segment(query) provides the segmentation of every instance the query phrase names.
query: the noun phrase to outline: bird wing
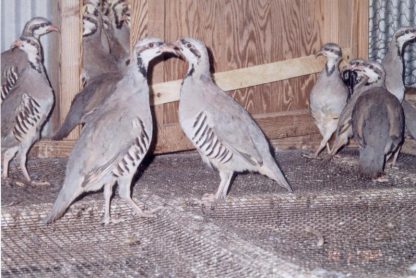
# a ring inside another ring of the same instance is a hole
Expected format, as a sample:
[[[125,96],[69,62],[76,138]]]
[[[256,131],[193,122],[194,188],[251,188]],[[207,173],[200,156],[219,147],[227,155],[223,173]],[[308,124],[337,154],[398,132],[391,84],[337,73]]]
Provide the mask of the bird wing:
[[[85,177],[82,185],[87,191],[89,185],[99,181],[105,176],[112,172],[116,177],[130,171],[135,170],[137,166],[146,154],[151,142],[152,128],[149,123],[147,116],[141,117],[134,115],[120,104],[109,110],[105,107],[97,109],[90,115],[72,152],[69,159],[67,168],[75,174],[82,173]]]
[[[261,141],[265,141],[263,133],[245,109],[212,82],[206,82],[203,87],[205,97],[207,98],[207,103],[210,103],[206,107],[208,117],[211,131],[226,148],[241,155],[248,163],[255,165],[261,165],[263,162],[262,156],[256,146]]]
[[[1,102],[12,92],[12,90],[17,83],[23,72],[28,65],[27,57],[25,53],[19,49],[15,48],[6,51],[1,54],[1,81],[2,85],[1,90]]]

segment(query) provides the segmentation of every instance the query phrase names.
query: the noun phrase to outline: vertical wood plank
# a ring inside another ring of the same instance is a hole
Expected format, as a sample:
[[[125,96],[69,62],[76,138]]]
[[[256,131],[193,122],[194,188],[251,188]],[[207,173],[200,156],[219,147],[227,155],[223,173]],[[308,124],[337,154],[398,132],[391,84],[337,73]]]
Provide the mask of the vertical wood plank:
[[[353,55],[361,58],[368,59],[369,32],[369,0],[353,0],[352,15],[352,26],[354,42],[351,46]]]
[[[80,0],[61,0],[59,9],[61,17],[61,37],[60,46],[61,52],[60,59],[61,63],[60,70],[61,82],[59,103],[60,105],[60,122],[62,123],[69,110],[72,100],[79,91],[80,87],[81,52],[82,26],[81,22],[80,9],[82,4]],[[69,135],[67,139],[76,139],[79,134],[79,127]]]

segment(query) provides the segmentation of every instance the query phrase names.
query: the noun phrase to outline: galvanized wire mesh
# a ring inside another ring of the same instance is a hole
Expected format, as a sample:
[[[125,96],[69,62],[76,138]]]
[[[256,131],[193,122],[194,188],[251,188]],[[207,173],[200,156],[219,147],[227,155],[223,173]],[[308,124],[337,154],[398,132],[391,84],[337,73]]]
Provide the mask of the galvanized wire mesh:
[[[357,152],[343,152],[341,156],[332,160],[309,160],[302,157],[299,151],[278,152],[279,161],[294,189],[294,194],[287,193],[274,182],[262,176],[253,174],[237,176],[226,202],[213,207],[200,202],[202,194],[215,192],[219,181],[218,174],[204,165],[196,153],[159,156],[143,169],[135,186],[133,197],[142,202],[149,208],[162,207],[155,218],[141,218],[136,216],[127,204],[115,196],[112,203],[112,218],[125,220],[119,223],[103,226],[102,194],[90,194],[74,204],[62,218],[52,225],[46,226],[42,223],[62,183],[66,159],[33,159],[28,162],[32,176],[51,181],[51,187],[21,188],[2,185],[2,277],[9,277],[277,277],[403,277],[414,274],[410,269],[416,260],[416,156],[404,155],[399,156],[398,168],[386,168],[387,182],[374,182],[357,176]],[[12,164],[12,177],[19,177],[18,167]]]
[[[369,59],[380,61],[384,58],[388,45],[395,31],[404,26],[416,26],[416,1],[412,0],[370,0],[369,19]],[[405,69],[404,80],[406,85],[416,85],[416,43],[412,43],[407,46],[404,53]]]

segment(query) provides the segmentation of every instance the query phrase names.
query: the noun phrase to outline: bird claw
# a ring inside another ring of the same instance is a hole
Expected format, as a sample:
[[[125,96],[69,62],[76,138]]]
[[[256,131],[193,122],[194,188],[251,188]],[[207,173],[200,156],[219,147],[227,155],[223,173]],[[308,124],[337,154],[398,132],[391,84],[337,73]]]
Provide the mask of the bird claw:
[[[205,207],[207,207],[211,209],[214,209],[216,205],[220,202],[226,200],[223,198],[219,198],[214,194],[207,193],[203,195],[201,199],[201,205]]]
[[[116,224],[126,221],[126,219],[124,218],[104,218],[104,220],[102,222],[103,225],[106,226],[110,224]]]
[[[35,186],[50,186],[50,183],[46,181],[32,181],[31,180],[30,185]]]
[[[301,154],[302,157],[310,159],[322,159],[320,158],[314,154],[309,154],[303,153],[305,154]]]
[[[373,181],[378,182],[382,182],[380,183],[384,182],[388,182],[389,180],[387,176],[385,175],[383,175],[377,178],[373,179]]]

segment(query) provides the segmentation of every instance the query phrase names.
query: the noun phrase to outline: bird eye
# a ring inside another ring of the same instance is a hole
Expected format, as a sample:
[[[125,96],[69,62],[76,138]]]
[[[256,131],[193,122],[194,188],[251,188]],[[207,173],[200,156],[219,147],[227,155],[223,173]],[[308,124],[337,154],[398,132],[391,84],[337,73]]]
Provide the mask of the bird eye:
[[[151,48],[155,47],[154,46],[154,43],[150,43],[149,46]]]
[[[370,65],[369,68],[372,69],[375,67],[372,65]]]
[[[410,31],[411,30],[406,30],[405,32],[407,35]]]
[[[189,43],[186,45],[187,48],[191,48],[192,46],[193,45]]]

